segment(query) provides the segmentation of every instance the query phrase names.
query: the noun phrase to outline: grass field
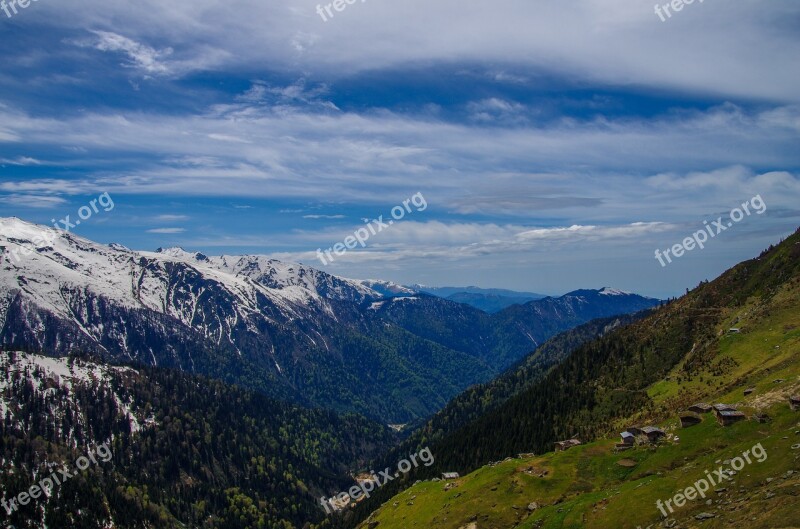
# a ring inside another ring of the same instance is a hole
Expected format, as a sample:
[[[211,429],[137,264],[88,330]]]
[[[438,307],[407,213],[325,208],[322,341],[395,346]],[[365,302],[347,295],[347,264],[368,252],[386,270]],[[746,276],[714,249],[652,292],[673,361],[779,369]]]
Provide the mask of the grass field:
[[[602,440],[561,452],[525,459],[511,459],[478,470],[451,483],[423,481],[384,504],[363,526],[384,529],[432,528],[453,529],[525,529],[689,527],[718,528],[800,528],[800,413],[789,409],[788,395],[800,393],[800,283],[794,280],[766,302],[753,300],[726,315],[713,343],[696,345],[714,349],[714,359],[704,370],[687,378],[682,364],[675,367],[670,376],[650,387],[648,393],[661,411],[658,424],[666,429],[669,437],[657,446],[642,446],[620,453],[613,451],[617,438]],[[665,501],[758,443],[767,451],[766,461],[754,461],[702,498],[675,509],[666,520],[656,506],[657,500]],[[674,403],[695,401],[735,403],[749,418],[730,427],[720,427],[712,413],[704,414],[702,424],[681,430]],[[767,413],[772,419],[764,424],[750,419],[754,413]],[[640,417],[631,417],[619,424],[632,424]],[[756,390],[745,398],[744,389],[752,387]],[[728,333],[730,327],[740,328],[742,333]]]

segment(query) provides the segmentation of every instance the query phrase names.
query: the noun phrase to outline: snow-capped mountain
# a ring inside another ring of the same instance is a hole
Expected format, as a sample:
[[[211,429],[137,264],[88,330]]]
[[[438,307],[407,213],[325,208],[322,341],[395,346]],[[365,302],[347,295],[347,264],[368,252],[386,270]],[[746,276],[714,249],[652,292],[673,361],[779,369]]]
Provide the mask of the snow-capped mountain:
[[[285,263],[262,256],[208,256],[173,247],[152,252],[134,251],[117,244],[99,244],[63,231],[10,218],[0,220],[0,346],[63,356],[76,349],[117,361],[173,367],[235,382],[279,398],[341,410],[357,411],[398,424],[433,412],[466,386],[489,379],[557,332],[596,317],[640,310],[653,304],[637,296],[584,294],[512,307],[491,316],[472,307],[427,295],[416,296],[413,290],[388,282],[346,280],[303,265]],[[391,297],[401,302],[383,303]]]
[[[331,299],[361,302],[381,295],[355,281],[344,280],[301,265],[286,264],[263,257],[236,257],[224,256],[209,258],[199,253],[192,254],[176,248],[151,252],[134,252],[120,245],[101,245],[60,230],[33,225],[15,218],[0,219],[0,244],[4,249],[0,286],[3,290],[18,288],[42,306],[60,315],[70,316],[69,301],[64,298],[64,288],[79,287],[132,309],[147,309],[173,316],[185,323],[191,323],[199,296],[208,295],[208,290],[200,289],[177,292],[170,288],[170,283],[179,277],[212,283],[218,294],[238,298],[237,310],[244,316],[260,311],[265,302],[286,317],[296,316],[298,307]],[[32,283],[25,280],[26,273],[35,279]]]
[[[380,295],[357,282],[341,279],[304,266],[287,264],[261,257],[208,257],[174,248],[155,252],[135,252],[118,245],[101,245],[56,229],[38,226],[16,219],[1,219],[0,224],[0,247],[5,248],[1,262],[0,290],[3,300],[0,323],[23,309],[29,315],[21,332],[31,331],[26,344],[46,350],[57,351],[74,340],[93,343],[105,352],[123,351],[130,360],[141,359],[122,314],[143,311],[171,319],[211,340],[218,346],[229,345],[238,349],[237,333],[255,333],[266,324],[285,324],[308,315],[309,311],[321,311],[333,315],[332,301],[360,302],[377,299]],[[71,328],[54,334],[43,327],[49,317],[70,321]],[[154,364],[164,359],[164,352],[149,351]],[[13,334],[6,339],[13,343],[19,334]]]
[[[102,245],[66,232],[13,219],[0,219],[0,344],[61,355],[77,349],[118,359],[179,368],[241,381],[243,374],[254,379],[249,383],[272,394],[303,402],[312,401],[299,389],[316,376],[309,372],[324,368],[313,358],[320,353],[341,360],[341,350],[331,342],[335,327],[358,317],[358,307],[382,296],[355,281],[346,280],[300,265],[283,263],[263,257],[209,257],[175,248],[153,252],[136,252],[119,245]]]

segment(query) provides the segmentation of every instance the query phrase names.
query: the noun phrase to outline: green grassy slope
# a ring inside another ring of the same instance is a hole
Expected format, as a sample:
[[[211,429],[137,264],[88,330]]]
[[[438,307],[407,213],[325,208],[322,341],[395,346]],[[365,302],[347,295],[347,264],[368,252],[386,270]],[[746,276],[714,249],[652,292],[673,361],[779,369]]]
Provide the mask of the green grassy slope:
[[[706,470],[713,472],[727,459],[734,458],[758,442],[766,449],[767,459],[761,464],[754,459],[737,475],[700,501],[692,501],[669,516],[679,524],[674,527],[695,527],[701,525],[694,517],[705,512],[716,515],[701,526],[706,528],[739,527],[788,528],[800,525],[799,501],[800,487],[800,449],[792,449],[800,440],[797,412],[791,412],[785,403],[772,407],[773,423],[765,425],[750,421],[726,428],[720,427],[710,414],[701,425],[676,432],[680,440],[666,441],[657,448],[643,447],[620,453],[613,452],[614,441],[600,441],[559,453],[526,459],[514,459],[480,469],[454,482],[457,486],[445,491],[445,482],[427,481],[412,487],[394,498],[375,513],[363,527],[368,527],[370,522],[378,522],[381,529],[420,527],[458,529],[475,522],[477,528],[631,528],[657,526],[663,519],[656,505],[657,500],[665,501],[703,477]],[[619,465],[624,460],[630,460],[632,467]],[[539,506],[530,512],[528,505],[534,502]],[[677,420],[668,423],[677,429]]]
[[[586,429],[602,433],[597,441],[565,452],[524,459],[511,459],[493,466],[484,466],[456,481],[456,486],[445,491],[445,482],[424,481],[401,493],[372,514],[363,527],[394,528],[424,527],[450,529],[519,528],[753,527],[776,528],[800,527],[800,413],[789,410],[788,395],[800,393],[800,236],[796,235],[754,260],[742,263],[712,283],[706,284],[642,322],[622,332],[601,350],[612,350],[592,377],[584,379],[603,415],[589,411],[575,416],[586,421],[600,421]],[[691,501],[663,520],[655,502],[667,499],[759,442],[769,455],[763,463],[753,462],[701,501]],[[735,403],[749,416],[764,412],[772,417],[767,424],[749,420],[727,427],[719,426],[710,413],[699,426],[681,429],[676,414],[694,401]],[[627,452],[615,453],[616,432],[633,423],[665,426],[671,437],[656,447],[638,447]],[[615,393],[633,392],[642,405],[632,412],[614,414]],[[634,371],[626,372],[632,351],[643,356]],[[504,417],[513,424],[522,424],[523,417]],[[496,417],[484,426],[507,424]],[[695,517],[704,513],[714,516],[703,521]],[[742,329],[740,335],[727,332],[731,327]],[[744,389],[753,387],[756,391],[745,397]]]

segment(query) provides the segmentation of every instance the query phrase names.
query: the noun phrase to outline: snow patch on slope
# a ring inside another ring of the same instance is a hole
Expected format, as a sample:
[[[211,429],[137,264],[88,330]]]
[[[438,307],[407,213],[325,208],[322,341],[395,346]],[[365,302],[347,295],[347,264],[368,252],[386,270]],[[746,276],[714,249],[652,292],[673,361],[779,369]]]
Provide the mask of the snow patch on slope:
[[[42,389],[52,383],[67,390],[71,396],[75,387],[81,385],[100,385],[111,387],[111,379],[114,374],[139,374],[135,369],[124,367],[117,367],[79,361],[70,362],[65,358],[55,358],[21,352],[4,353],[0,363],[2,370],[0,374],[0,416],[4,421],[10,413],[11,396],[6,394],[6,390],[11,384],[12,379],[19,377],[28,377],[35,392],[42,394],[53,391],[53,387]],[[129,404],[125,402],[114,391],[113,395],[118,408],[129,420],[132,432],[137,432],[142,429]],[[33,376],[37,371],[41,372],[42,376]],[[14,361],[10,360],[13,353]]]

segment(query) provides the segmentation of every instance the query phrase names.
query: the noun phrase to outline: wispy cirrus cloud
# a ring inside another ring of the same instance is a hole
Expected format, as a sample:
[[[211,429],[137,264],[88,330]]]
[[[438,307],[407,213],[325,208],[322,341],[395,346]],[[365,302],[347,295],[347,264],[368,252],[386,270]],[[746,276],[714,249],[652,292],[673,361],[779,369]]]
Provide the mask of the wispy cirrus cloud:
[[[20,156],[14,159],[0,158],[0,165],[5,164],[20,166],[35,166],[44,164],[45,163],[34,158],[24,156]]]
[[[88,30],[92,37],[81,37],[64,39],[66,43],[82,48],[87,48],[102,52],[121,54],[127,59],[119,64],[120,66],[145,78],[179,77],[188,73],[218,66],[231,56],[226,50],[202,44],[187,50],[180,58],[171,45],[157,48],[135,37],[125,35],[131,28],[126,26],[118,31],[96,30]],[[138,83],[132,81],[131,85],[136,92],[141,88]]]
[[[0,195],[0,201],[10,205],[25,208],[46,209],[50,209],[61,206],[67,203],[67,200],[57,196],[32,194],[11,194],[7,195]]]
[[[34,16],[46,17],[51,25],[62,28],[103,28],[100,37],[105,48],[128,54],[130,63],[155,76],[177,69],[168,61],[167,49],[179,49],[188,58],[184,73],[219,64],[244,71],[256,71],[267,63],[279,71],[294,70],[339,76],[393,69],[412,64],[426,64],[435,69],[438,64],[457,62],[485,65],[499,79],[535,85],[543,69],[584,82],[621,86],[635,82],[643,87],[771,101],[797,102],[798,69],[788,67],[800,53],[796,30],[785,21],[796,20],[799,8],[794,0],[773,0],[765,10],[762,3],[749,0],[725,6],[705,6],[675,24],[661,24],[649,4],[634,5],[622,0],[589,0],[576,7],[552,2],[531,11],[527,0],[504,0],[466,5],[455,0],[445,0],[433,4],[419,0],[402,3],[382,2],[324,25],[314,13],[315,2],[306,6],[245,0],[233,11],[215,1],[166,4],[148,0],[131,5],[118,1],[87,0],[85,9],[75,10],[57,3],[41,7]],[[170,43],[156,45],[151,42],[153,34],[164,35]],[[670,50],[692,49],[692,53],[663,53]]]
[[[499,129],[389,113],[369,114],[342,112],[321,115],[302,107],[277,115],[268,108],[235,103],[224,108],[214,107],[205,114],[188,116],[132,113],[94,113],[50,120],[0,109],[0,121],[30,144],[38,145],[44,154],[67,144],[74,147],[70,163],[83,166],[82,177],[58,178],[49,177],[0,182],[0,190],[10,192],[89,194],[99,187],[121,194],[173,194],[207,196],[319,199],[328,196],[344,196],[348,201],[381,205],[387,197],[421,189],[456,214],[575,217],[578,212],[624,216],[624,209],[651,211],[653,196],[667,197],[662,214],[703,204],[722,203],[759,189],[789,197],[797,193],[796,132],[774,118],[775,110],[754,113],[729,104],[675,118],[570,121],[546,125]],[[709,191],[700,195],[691,189],[703,185]],[[130,160],[122,170],[116,168],[120,159]],[[757,171],[764,166],[787,170]]]
[[[173,53],[172,47],[158,50],[129,38],[110,31],[91,31],[97,38],[92,44],[96,50],[108,52],[121,52],[128,56],[128,62],[123,63],[125,66],[138,69],[150,75],[165,75],[171,73],[171,69],[164,60]]]
[[[522,124],[529,122],[528,114],[529,110],[526,106],[519,103],[498,98],[489,98],[478,101],[469,103],[467,106],[470,118],[475,121],[487,123]]]
[[[172,222],[188,220],[191,218],[187,215],[163,214],[155,216],[154,220],[164,222]]]
[[[341,214],[337,215],[332,215],[312,214],[302,216],[305,219],[323,219],[328,220],[339,219],[343,219],[347,217]]]
[[[185,232],[186,230],[185,228],[173,227],[167,228],[156,228],[147,230],[147,233],[156,234],[180,234]]]

